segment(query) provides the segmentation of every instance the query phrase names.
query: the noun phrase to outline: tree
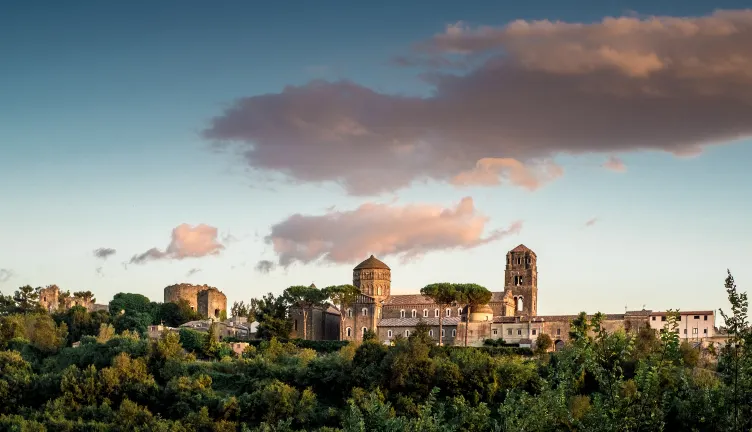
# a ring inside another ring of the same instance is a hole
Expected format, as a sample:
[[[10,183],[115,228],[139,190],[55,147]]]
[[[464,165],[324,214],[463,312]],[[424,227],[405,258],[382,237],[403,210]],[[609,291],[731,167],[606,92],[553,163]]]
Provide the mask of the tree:
[[[735,430],[748,430],[747,426],[750,421],[750,406],[746,403],[752,394],[752,353],[750,349],[752,345],[752,334],[748,320],[748,298],[746,292],[739,293],[730,270],[727,270],[727,277],[725,281],[725,287],[731,307],[731,312],[728,316],[721,308],[720,312],[725,323],[729,338],[721,354],[724,376],[730,388],[732,396],[731,407],[732,405],[731,422]]]
[[[219,329],[216,323],[212,322],[209,327],[204,345],[202,348],[203,352],[207,357],[217,359],[221,348],[219,341]]]
[[[39,303],[39,288],[35,289],[28,285],[21,287],[15,292],[13,299],[15,303],[15,308],[18,313],[22,313],[24,314],[41,312],[43,309]]]
[[[232,317],[243,317],[247,318],[248,322],[252,322],[256,320],[256,316],[258,305],[258,301],[255,299],[251,299],[247,305],[242,301],[238,302],[234,302],[231,309],[231,313]]]
[[[80,299],[85,303],[83,304],[87,305],[90,303],[94,303],[96,300],[94,294],[90,291],[79,291],[73,293],[74,298]]]
[[[274,337],[285,339],[289,338],[290,333],[292,330],[292,323],[288,316],[288,311],[289,305],[283,296],[276,297],[270,293],[258,300],[258,305],[257,320],[259,323],[257,331],[257,336],[262,339],[270,340]]]
[[[131,312],[153,313],[153,307],[151,302],[147,297],[140,294],[128,293],[119,293],[114,296],[112,301],[109,304],[110,313],[114,316],[120,314],[121,311],[125,311],[126,313]]]
[[[294,305],[301,309],[303,314],[303,339],[307,339],[307,327],[309,312],[315,307],[322,307],[327,299],[327,293],[323,290],[316,288],[314,284],[310,286],[291,286],[286,289],[283,294],[284,298],[290,305]]]
[[[487,304],[490,300],[493,294],[486,288],[477,284],[469,283],[464,284],[458,284],[454,286],[458,294],[457,300],[467,305],[464,345],[467,346],[467,342],[469,322],[470,315],[473,307]]]
[[[446,307],[456,302],[459,295],[455,285],[450,283],[436,283],[427,285],[420,291],[423,296],[431,298],[439,307],[439,345],[443,346],[443,339],[442,334],[443,329],[444,311]]]
[[[12,296],[7,296],[0,293],[0,315],[5,315],[15,312],[15,303]]]
[[[340,334],[340,340],[344,340],[344,330],[346,315],[346,310],[347,306],[352,305],[361,293],[359,289],[353,285],[346,284],[344,285],[331,286],[324,289],[327,297],[339,308],[340,314],[340,324],[339,328]]]
[[[536,340],[535,352],[538,354],[544,354],[553,346],[553,342],[551,338],[548,334],[544,333],[540,333]]]

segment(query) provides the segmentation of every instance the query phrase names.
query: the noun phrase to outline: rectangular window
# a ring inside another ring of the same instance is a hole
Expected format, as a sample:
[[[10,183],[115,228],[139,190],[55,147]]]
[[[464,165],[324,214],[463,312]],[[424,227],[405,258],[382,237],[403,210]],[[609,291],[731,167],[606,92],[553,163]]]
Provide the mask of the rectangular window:
[[[521,329],[518,329],[517,331],[517,335],[520,336],[521,336],[522,332]]]
[[[446,309],[446,317],[450,317],[451,315],[451,309]]]
[[[537,334],[537,330],[535,329],[532,330],[532,335],[536,335]]]
[[[687,334],[687,329],[683,329],[683,334],[687,335],[685,334]]]
[[[655,321],[656,319],[656,317],[654,316],[650,318],[653,320],[651,321]]]
[[[692,330],[692,334],[694,335],[698,334],[698,330],[697,328],[693,328]]]
[[[512,335],[512,329],[510,329],[512,328],[508,329],[508,335]]]
[[[423,316],[427,318],[428,316],[428,311],[426,308],[423,312]]]
[[[677,321],[681,321],[682,320],[682,316],[680,314],[677,318]]]
[[[452,332],[452,337],[455,337],[456,335],[456,329],[453,329]]]
[[[561,334],[561,329],[557,329],[557,336]]]
[[[441,333],[442,338],[445,337],[445,329],[443,329],[442,328]]]
[[[700,316],[699,315],[695,315],[694,318],[694,319],[699,320],[700,318]]]
[[[387,333],[389,338],[391,338],[393,334],[392,330],[388,330],[388,332]]]
[[[708,320],[708,316],[706,314],[704,317],[705,322],[706,321]]]
[[[665,316],[661,316],[661,321],[664,322],[666,321],[666,317]]]
[[[706,327],[704,330],[703,328],[703,333],[705,334],[709,333],[708,332]]]
[[[493,335],[497,335],[498,333],[497,329],[493,329]]]

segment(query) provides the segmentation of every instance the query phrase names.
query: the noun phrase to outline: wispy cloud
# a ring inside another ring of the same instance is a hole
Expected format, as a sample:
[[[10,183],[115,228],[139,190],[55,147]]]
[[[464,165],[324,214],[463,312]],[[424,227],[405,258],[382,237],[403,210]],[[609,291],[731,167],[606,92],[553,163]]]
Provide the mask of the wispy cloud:
[[[186,277],[190,277],[202,271],[201,269],[197,268],[192,268],[187,272]]]
[[[7,281],[14,276],[14,272],[10,269],[0,268],[0,282],[5,282]]]
[[[599,219],[595,217],[586,221],[584,225],[586,227],[590,227],[595,225],[599,220]]]
[[[627,168],[623,161],[619,158],[611,155],[603,165],[603,167],[609,170],[622,173],[627,171]]]
[[[268,273],[274,270],[276,266],[277,265],[273,262],[268,260],[261,260],[257,264],[256,263],[255,270],[261,273]]]
[[[97,258],[105,260],[109,257],[116,254],[116,250],[112,248],[99,248],[93,251],[93,255]]]

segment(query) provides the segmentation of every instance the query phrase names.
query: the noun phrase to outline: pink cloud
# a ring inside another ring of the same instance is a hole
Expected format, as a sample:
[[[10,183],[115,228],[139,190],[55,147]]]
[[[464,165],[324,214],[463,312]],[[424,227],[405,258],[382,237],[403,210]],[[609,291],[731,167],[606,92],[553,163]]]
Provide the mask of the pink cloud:
[[[598,222],[598,218],[592,218],[585,222],[585,227],[590,227],[594,225]]]
[[[525,164],[517,160],[509,158],[485,158],[478,161],[473,169],[458,174],[450,180],[452,184],[465,186],[480,185],[488,186],[509,183],[532,191],[538,189],[544,184],[554,180],[563,174],[563,169],[554,163],[549,161],[533,164]]]
[[[295,262],[306,263],[322,260],[334,263],[351,263],[373,254],[380,257],[397,256],[404,260],[435,251],[459,248],[470,249],[498,240],[505,236],[520,232],[522,222],[514,222],[506,229],[493,231],[485,235],[488,218],[480,214],[474,206],[472,198],[466,196],[456,206],[447,208],[435,205],[415,204],[401,206],[385,204],[367,203],[351,211],[332,211],[320,216],[295,214],[272,226],[270,235],[265,238],[267,243],[272,244],[280,265],[287,266]]]
[[[426,59],[468,58],[468,73],[447,73],[453,62],[432,61],[436,68],[424,77],[434,90],[426,97],[386,94],[348,81],[316,81],[300,86],[289,86],[280,92],[242,98],[212,120],[203,135],[209,140],[236,145],[249,166],[259,171],[280,173],[294,182],[339,183],[352,195],[370,195],[393,191],[424,180],[464,184],[510,184],[530,189],[535,183],[525,174],[512,181],[512,165],[477,166],[483,160],[514,160],[526,168],[561,154],[610,154],[637,151],[663,151],[678,155],[696,154],[702,147],[752,135],[752,11],[721,11],[705,17],[693,18],[659,17],[605,19],[594,24],[541,21],[516,21],[504,26],[471,28],[461,23],[417,45],[403,64]]]
[[[603,165],[603,167],[609,170],[622,173],[627,171],[626,166],[621,159],[617,157],[611,156]]]
[[[131,264],[140,264],[148,261],[165,259],[180,260],[187,258],[196,258],[218,254],[226,247],[218,241],[218,229],[205,224],[193,226],[186,224],[182,224],[173,229],[170,243],[164,251],[157,248],[152,248],[140,254],[133,256],[130,261]]]

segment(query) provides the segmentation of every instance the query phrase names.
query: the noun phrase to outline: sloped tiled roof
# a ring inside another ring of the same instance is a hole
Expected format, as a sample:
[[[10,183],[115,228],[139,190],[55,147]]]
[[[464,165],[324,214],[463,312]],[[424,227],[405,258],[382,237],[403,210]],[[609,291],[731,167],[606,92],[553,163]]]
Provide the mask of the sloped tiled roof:
[[[381,327],[415,327],[421,320],[428,325],[435,326],[439,325],[439,318],[385,318],[380,320],[378,326]],[[445,317],[443,320],[443,326],[456,326],[460,321],[460,317]]]
[[[371,256],[356,266],[353,270],[368,269],[385,269],[390,270],[390,268],[383,262],[371,255]]]

